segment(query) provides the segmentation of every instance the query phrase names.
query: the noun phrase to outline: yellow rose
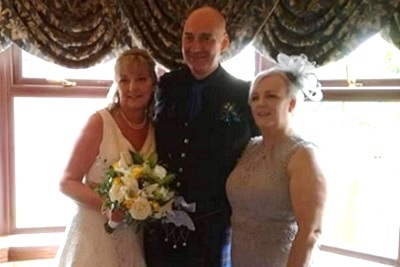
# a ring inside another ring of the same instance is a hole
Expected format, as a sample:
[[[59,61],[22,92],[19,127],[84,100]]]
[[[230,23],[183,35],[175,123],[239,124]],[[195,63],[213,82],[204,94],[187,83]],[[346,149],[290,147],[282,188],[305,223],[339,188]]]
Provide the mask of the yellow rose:
[[[143,168],[139,166],[132,169],[132,174],[135,179],[139,179],[143,174]]]
[[[151,202],[151,206],[153,211],[156,212],[158,212],[160,209],[160,204],[156,202]]]

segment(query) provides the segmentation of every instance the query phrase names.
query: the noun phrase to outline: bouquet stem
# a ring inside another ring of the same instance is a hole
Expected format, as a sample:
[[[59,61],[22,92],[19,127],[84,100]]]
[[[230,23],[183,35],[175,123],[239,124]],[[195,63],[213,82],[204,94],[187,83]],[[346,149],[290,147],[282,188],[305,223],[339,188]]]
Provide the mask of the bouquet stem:
[[[104,223],[104,227],[105,231],[109,234],[113,233],[113,232],[120,224],[120,222],[116,222],[109,220],[108,222]]]

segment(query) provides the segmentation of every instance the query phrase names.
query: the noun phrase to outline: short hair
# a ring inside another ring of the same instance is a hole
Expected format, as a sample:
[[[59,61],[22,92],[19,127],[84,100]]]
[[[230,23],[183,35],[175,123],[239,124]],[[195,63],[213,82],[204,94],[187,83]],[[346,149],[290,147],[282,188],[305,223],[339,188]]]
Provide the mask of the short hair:
[[[252,82],[250,87],[249,96],[249,102],[252,93],[257,85],[265,78],[274,75],[280,75],[285,81],[287,89],[286,95],[290,97],[292,99],[297,101],[298,102],[302,102],[304,99],[303,86],[298,76],[292,74],[291,72],[282,70],[281,69],[272,67],[272,68],[260,72]]]

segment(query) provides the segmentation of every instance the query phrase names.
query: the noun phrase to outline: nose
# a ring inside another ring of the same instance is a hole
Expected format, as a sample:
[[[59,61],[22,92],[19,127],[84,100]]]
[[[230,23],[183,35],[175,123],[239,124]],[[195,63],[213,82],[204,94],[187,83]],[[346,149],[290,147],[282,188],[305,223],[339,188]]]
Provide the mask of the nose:
[[[259,98],[258,99],[254,101],[254,103],[256,106],[261,105],[264,103],[263,97],[262,99],[261,97]]]
[[[133,81],[132,80],[129,84],[129,88],[128,88],[130,92],[135,90],[136,88],[136,83]]]
[[[197,52],[201,51],[201,41],[197,39],[194,39],[192,43],[192,50],[193,52]]]

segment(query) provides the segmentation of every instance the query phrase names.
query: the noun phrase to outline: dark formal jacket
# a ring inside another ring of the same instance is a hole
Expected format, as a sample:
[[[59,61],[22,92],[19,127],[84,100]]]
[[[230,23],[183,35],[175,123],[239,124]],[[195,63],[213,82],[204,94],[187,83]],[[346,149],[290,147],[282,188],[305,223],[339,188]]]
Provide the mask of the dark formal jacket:
[[[226,232],[229,227],[230,213],[230,207],[226,197],[225,186],[226,179],[233,168],[250,138],[257,134],[248,104],[249,83],[238,79],[232,76],[220,66],[215,72],[202,81],[197,81],[191,74],[187,67],[165,74],[160,78],[155,115],[155,122],[157,149],[160,160],[167,165],[169,171],[175,173],[180,184],[179,191],[188,203],[196,203],[196,212],[192,215],[197,231],[191,232],[186,248],[171,250],[165,255],[171,263],[163,265],[157,262],[157,266],[220,266],[222,249],[226,239]],[[197,99],[194,94],[201,95]],[[150,262],[149,266],[154,267]]]

